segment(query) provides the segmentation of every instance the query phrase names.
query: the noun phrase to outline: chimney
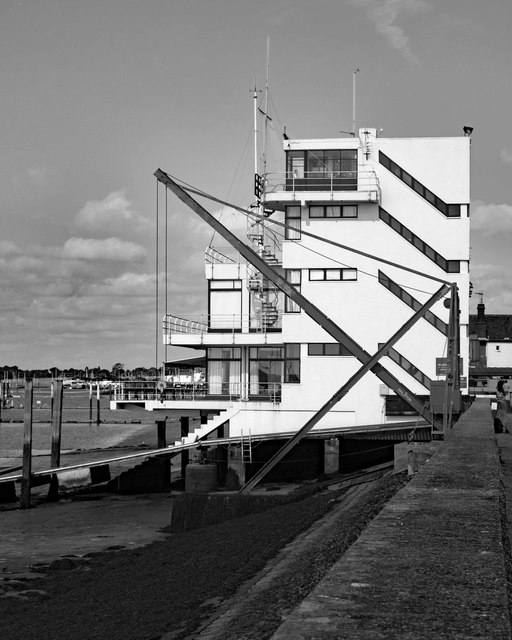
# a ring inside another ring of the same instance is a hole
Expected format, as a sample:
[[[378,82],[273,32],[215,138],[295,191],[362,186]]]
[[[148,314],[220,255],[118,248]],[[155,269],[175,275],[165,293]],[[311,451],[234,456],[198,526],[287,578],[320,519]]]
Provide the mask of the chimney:
[[[485,317],[485,305],[482,300],[477,306],[477,319],[475,328],[476,328],[477,337],[480,339],[487,339],[487,325]]]

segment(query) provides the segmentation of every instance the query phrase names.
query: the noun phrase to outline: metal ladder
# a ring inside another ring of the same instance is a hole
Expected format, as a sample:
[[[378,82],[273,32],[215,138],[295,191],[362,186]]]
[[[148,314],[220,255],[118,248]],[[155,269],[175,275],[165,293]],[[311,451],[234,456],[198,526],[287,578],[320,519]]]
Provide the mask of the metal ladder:
[[[242,430],[241,433],[241,441],[242,459],[243,463],[252,463],[252,447],[251,434],[249,429],[248,435],[245,438]]]

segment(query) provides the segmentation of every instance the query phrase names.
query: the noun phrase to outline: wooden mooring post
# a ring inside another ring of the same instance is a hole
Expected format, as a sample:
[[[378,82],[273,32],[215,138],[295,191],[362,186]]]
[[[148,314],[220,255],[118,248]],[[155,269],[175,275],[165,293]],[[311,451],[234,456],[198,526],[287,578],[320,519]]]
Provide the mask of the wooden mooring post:
[[[26,380],[25,385],[24,412],[24,428],[22,473],[21,486],[20,507],[27,510],[31,505],[32,444],[33,412],[33,380]]]
[[[96,389],[97,395],[96,393],[97,401],[97,416],[96,423],[98,426],[101,422],[100,415],[100,385],[98,380]]]
[[[93,384],[91,381],[89,384],[89,423],[92,423],[93,419]]]
[[[167,444],[166,437],[166,428],[167,416],[163,419],[156,420],[157,430],[157,448],[160,449],[166,448]]]
[[[184,449],[181,453],[181,477],[185,482],[186,474],[186,468],[189,462],[189,451]],[[186,437],[189,432],[189,425],[190,421],[188,416],[180,416],[180,429],[181,437]]]
[[[61,447],[62,418],[63,396],[63,381],[57,381],[52,384],[52,395],[54,399],[51,417],[51,451],[50,468],[55,468],[60,466]],[[58,480],[56,474],[52,474],[48,494],[48,500],[58,500]]]

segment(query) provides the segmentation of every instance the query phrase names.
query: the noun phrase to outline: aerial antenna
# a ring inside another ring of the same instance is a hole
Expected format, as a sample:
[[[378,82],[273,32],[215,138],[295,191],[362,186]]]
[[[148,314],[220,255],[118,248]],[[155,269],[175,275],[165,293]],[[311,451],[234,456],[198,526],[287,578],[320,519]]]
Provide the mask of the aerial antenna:
[[[360,72],[360,68],[357,68],[353,73],[353,107],[352,130],[352,136],[355,137],[356,133],[356,74]]]
[[[268,114],[269,92],[269,66],[270,44],[270,37],[271,36],[267,35],[267,47],[266,70],[265,93],[265,119],[264,134],[263,157],[263,169],[262,174],[266,176],[267,158],[267,132],[269,116]]]

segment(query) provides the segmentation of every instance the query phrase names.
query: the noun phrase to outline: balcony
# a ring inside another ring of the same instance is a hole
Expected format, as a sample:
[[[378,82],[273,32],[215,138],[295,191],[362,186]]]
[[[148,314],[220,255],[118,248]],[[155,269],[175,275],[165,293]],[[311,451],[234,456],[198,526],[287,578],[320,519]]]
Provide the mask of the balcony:
[[[131,381],[121,382],[113,392],[112,401],[119,402],[156,401],[162,403],[172,402],[177,403],[203,401],[203,402],[249,400],[277,403],[281,401],[281,382],[265,382],[253,381],[243,384],[239,382],[225,382],[218,380],[213,380],[201,382],[195,382],[188,384],[168,382],[163,385],[161,380],[156,381]]]
[[[230,344],[250,345],[269,344],[281,344],[282,316],[282,311],[272,308],[249,314],[206,314],[192,317],[187,319],[168,314],[163,319],[163,338],[164,344],[178,346],[225,345]]]
[[[331,200],[345,202],[369,202],[376,203],[380,202],[380,187],[378,178],[375,171],[368,171],[298,172],[268,173],[265,178],[265,192],[264,199],[271,207],[274,202],[314,201]]]

